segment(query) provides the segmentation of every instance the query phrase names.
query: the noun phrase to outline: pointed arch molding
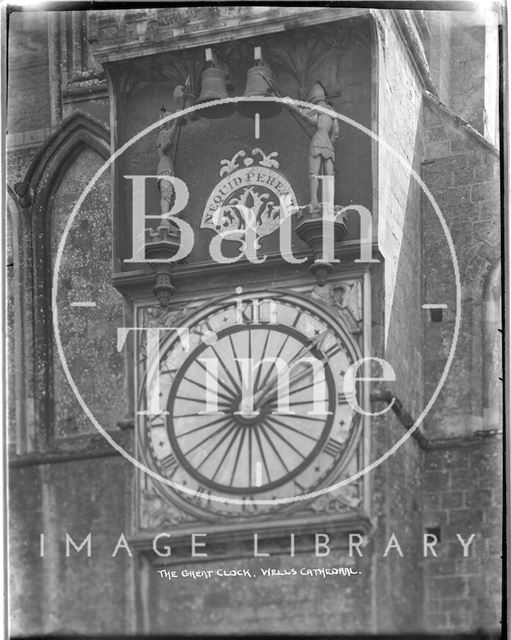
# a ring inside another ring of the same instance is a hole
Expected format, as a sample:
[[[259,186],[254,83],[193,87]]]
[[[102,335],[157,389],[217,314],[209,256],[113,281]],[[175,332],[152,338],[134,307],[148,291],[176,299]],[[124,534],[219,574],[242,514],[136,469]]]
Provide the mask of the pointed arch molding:
[[[110,134],[103,124],[80,111],[76,111],[62,121],[60,125],[46,140],[35,156],[28,170],[25,178],[32,186],[36,195],[46,186],[46,180],[50,174],[55,176],[55,167],[71,160],[80,152],[87,147],[96,151],[102,158],[106,159],[110,152],[109,146]]]
[[[7,184],[6,220],[7,224],[7,292],[12,302],[9,332],[8,350],[10,363],[9,371],[8,420],[14,422],[14,432],[9,434],[7,441],[17,454],[26,453],[34,444],[33,425],[30,421],[32,394],[27,394],[27,385],[29,365],[26,358],[32,343],[31,328],[31,320],[26,302],[30,295],[30,232],[27,226],[27,218],[19,204],[16,192]]]
[[[32,187],[34,195],[31,210],[33,268],[34,314],[33,322],[34,332],[34,374],[35,422],[39,427],[39,449],[44,450],[51,446],[54,432],[53,350],[52,341],[51,294],[52,279],[51,232],[51,218],[54,202],[60,186],[69,168],[80,154],[86,150],[92,150],[105,160],[110,156],[109,134],[106,128],[99,122],[80,112],[74,112],[62,122],[58,128],[46,141],[34,158],[28,170],[25,180]]]

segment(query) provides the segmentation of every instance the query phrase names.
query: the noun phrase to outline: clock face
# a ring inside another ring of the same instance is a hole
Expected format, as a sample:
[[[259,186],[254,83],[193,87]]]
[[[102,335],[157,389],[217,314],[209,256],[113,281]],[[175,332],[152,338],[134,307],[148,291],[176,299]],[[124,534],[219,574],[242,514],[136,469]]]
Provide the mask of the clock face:
[[[189,338],[186,345],[176,337],[161,348],[160,382],[162,414],[144,417],[142,450],[148,454],[147,463],[175,484],[193,490],[193,496],[163,484],[160,489],[195,511],[236,516],[255,516],[272,509],[271,501],[287,499],[294,508],[300,497],[333,483],[341,471],[358,436],[359,416],[348,401],[357,397],[358,389],[344,381],[345,372],[360,356],[353,341],[335,319],[312,303],[293,295],[270,295],[261,293],[242,299],[236,297],[195,314],[186,324]],[[224,500],[211,500],[212,495]]]

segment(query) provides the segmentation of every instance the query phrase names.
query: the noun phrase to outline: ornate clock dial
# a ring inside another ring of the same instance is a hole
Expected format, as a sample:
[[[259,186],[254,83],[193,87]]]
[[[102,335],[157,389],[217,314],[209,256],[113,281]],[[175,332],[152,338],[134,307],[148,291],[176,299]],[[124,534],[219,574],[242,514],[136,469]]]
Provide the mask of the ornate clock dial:
[[[314,381],[310,365],[300,360],[308,353],[321,362],[323,357],[312,341],[301,333],[285,325],[277,325],[235,327],[219,331],[213,344],[200,344],[190,355],[179,371],[169,397],[167,426],[172,448],[180,461],[195,478],[216,490],[237,493],[261,493],[286,483],[312,463],[329,436],[336,404],[334,379],[328,361]],[[205,363],[213,363],[218,370],[217,411],[204,412],[204,398],[208,390],[208,379],[212,376]],[[243,363],[254,362],[253,383],[243,406]],[[290,371],[289,380],[280,381],[274,363],[278,359],[289,368],[296,362],[296,371]],[[289,387],[285,411],[278,412],[278,395],[284,385]],[[314,394],[322,396],[316,402],[321,407],[315,407]]]
[[[161,490],[188,507],[196,510],[227,515],[257,515],[272,509],[272,501],[286,499],[293,505],[292,500],[331,483],[339,474],[358,434],[359,416],[349,403],[346,394],[356,397],[357,388],[345,389],[344,374],[348,367],[360,357],[353,341],[333,317],[306,300],[294,295],[273,296],[253,294],[242,303],[234,297],[223,304],[205,309],[188,320],[189,350],[177,339],[170,339],[162,349],[160,386],[166,414],[147,418],[143,435],[149,463],[156,467],[160,474],[178,485],[194,490],[193,496],[174,490],[162,483]],[[226,500],[211,500],[212,495]]]

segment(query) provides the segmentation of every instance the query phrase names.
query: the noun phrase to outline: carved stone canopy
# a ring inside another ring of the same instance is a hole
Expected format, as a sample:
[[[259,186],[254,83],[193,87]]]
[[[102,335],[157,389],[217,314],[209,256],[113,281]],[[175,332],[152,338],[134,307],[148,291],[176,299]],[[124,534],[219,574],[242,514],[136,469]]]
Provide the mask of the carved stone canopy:
[[[356,18],[366,18],[371,14],[368,9],[343,9],[319,7],[301,8],[245,6],[226,6],[130,9],[101,10],[89,12],[88,38],[95,50],[95,58],[102,63],[115,62],[168,52],[174,50],[202,47],[249,38],[259,38],[264,35],[304,27],[308,29],[316,25],[328,25],[334,22],[338,23]]]
[[[243,85],[235,86],[235,93],[239,95],[243,92],[246,72],[253,64],[253,53],[255,45],[262,47],[265,60],[276,73],[283,73],[291,75],[301,89],[300,93],[306,94],[306,87],[313,82],[312,71],[332,48],[343,52],[354,42],[365,47],[370,47],[367,30],[354,28],[352,22],[339,21],[333,24],[321,25],[307,29],[305,40],[303,28],[299,28],[279,34],[262,34],[256,37],[236,41],[220,42],[214,46],[215,59],[220,67],[233,79],[235,70],[240,70],[240,74],[243,78]],[[204,46],[172,51],[161,51],[142,57],[126,60],[119,60],[108,64],[110,76],[121,96],[125,98],[141,90],[150,84],[167,81],[173,86],[184,84],[189,77],[191,92],[197,96],[199,92],[201,72],[205,63]],[[96,54],[101,58],[100,50],[96,50]]]

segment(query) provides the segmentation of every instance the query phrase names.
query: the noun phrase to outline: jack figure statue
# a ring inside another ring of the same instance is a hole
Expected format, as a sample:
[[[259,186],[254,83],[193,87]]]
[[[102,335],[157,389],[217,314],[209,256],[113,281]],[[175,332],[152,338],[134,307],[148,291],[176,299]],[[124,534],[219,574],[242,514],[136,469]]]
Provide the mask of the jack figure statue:
[[[179,118],[164,125],[159,129],[157,141],[157,149],[159,160],[157,167],[157,176],[175,176],[175,169],[174,165],[176,144],[177,144],[177,134],[183,122]],[[164,214],[170,212],[174,193],[174,188],[171,182],[163,178],[158,180],[158,188],[160,192],[160,199],[161,213]],[[175,88],[173,95],[175,104],[178,105],[184,101],[184,87],[180,85]],[[164,107],[162,109],[162,118],[166,117],[167,113]]]
[[[322,201],[333,202],[334,189],[335,157],[334,143],[339,136],[339,124],[338,120],[323,112],[316,110],[312,107],[308,108],[297,107],[291,102],[286,100],[287,104],[305,120],[316,127],[310,143],[309,160],[310,206],[310,214],[318,214],[320,209],[318,197],[319,183],[318,176],[332,176],[330,183],[331,194],[323,193]],[[309,101],[313,104],[323,107],[329,107],[325,89],[320,82],[315,82],[311,90]],[[322,182],[325,187],[327,182]]]

